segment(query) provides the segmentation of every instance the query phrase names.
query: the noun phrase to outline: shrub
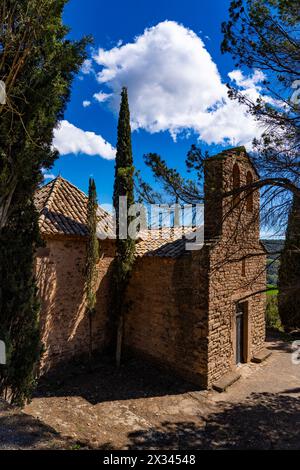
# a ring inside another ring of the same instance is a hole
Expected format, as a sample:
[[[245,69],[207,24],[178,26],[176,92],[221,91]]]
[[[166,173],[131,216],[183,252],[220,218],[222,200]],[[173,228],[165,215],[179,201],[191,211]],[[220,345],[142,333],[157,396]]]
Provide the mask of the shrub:
[[[266,325],[267,329],[274,329],[282,331],[283,330],[278,310],[278,300],[277,295],[268,295],[267,297],[266,314]]]

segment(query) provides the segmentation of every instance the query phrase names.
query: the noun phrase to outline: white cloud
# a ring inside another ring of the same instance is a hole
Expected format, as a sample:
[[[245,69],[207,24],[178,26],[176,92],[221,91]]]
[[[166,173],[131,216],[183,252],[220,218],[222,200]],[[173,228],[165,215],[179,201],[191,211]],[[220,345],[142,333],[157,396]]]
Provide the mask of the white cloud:
[[[44,180],[52,180],[56,178],[56,176],[54,174],[46,172],[49,171],[44,168],[42,168],[41,171],[44,178]]]
[[[84,100],[82,104],[84,108],[89,107],[91,105],[91,101],[87,100]]]
[[[50,173],[51,174],[46,174],[48,173],[44,174],[44,179],[47,180],[52,180],[56,178],[56,177],[55,175]]]
[[[234,70],[228,74],[229,78],[234,82],[235,82],[236,86],[240,88],[242,93],[247,94],[248,97],[254,102],[259,98],[273,106],[279,108],[283,109],[287,106],[282,100],[275,99],[270,96],[263,94],[261,94],[263,90],[262,84],[266,77],[263,72],[255,69],[253,74],[248,76],[244,75],[241,70]]]
[[[145,30],[143,34],[135,38],[134,42],[115,47],[109,50],[100,49],[93,59],[102,67],[97,76],[98,82],[107,86],[112,90],[112,95],[106,98],[114,111],[118,111],[120,89],[124,86],[128,86],[133,130],[142,128],[151,133],[169,131],[174,139],[181,132],[194,131],[201,139],[209,144],[218,143],[249,144],[253,138],[261,132],[254,118],[246,114],[244,106],[227,98],[227,86],[223,83],[217,68],[200,37],[192,31],[173,21],[165,21],[153,27]],[[261,72],[256,71],[250,79],[243,76],[240,71],[233,71],[229,77],[247,92],[258,96],[260,82],[263,78]]]
[[[116,151],[112,145],[103,139],[103,137],[92,132],[85,131],[77,127],[65,120],[63,120],[55,131],[54,136],[53,146],[59,151],[61,155],[82,153],[89,155],[96,155],[106,159],[111,160],[115,158]]]
[[[260,85],[266,78],[265,74],[261,71],[257,70],[256,69],[252,75],[245,77],[241,70],[236,69],[238,70],[233,70],[232,72],[228,73],[229,78],[236,83],[237,86],[247,89],[248,88],[253,88],[259,91],[261,90],[261,86]]]
[[[92,59],[87,59],[83,62],[80,72],[85,75],[89,75],[93,70],[93,64]]]
[[[107,101],[112,95],[113,94],[108,94],[100,91],[99,93],[95,93],[93,96],[97,101],[101,103]]]

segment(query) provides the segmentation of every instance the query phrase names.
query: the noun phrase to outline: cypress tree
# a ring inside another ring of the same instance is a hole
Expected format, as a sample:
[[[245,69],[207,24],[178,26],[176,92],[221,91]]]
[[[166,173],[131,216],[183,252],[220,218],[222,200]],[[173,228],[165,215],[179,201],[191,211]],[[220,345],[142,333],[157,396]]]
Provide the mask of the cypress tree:
[[[117,366],[120,366],[125,314],[128,309],[128,305],[124,301],[126,290],[129,280],[134,260],[135,246],[135,241],[128,237],[128,227],[132,219],[128,214],[129,207],[134,203],[134,180],[133,182],[134,171],[131,138],[130,113],[129,109],[127,88],[123,87],[121,95],[121,101],[118,125],[118,132],[114,188],[113,200],[116,217],[116,247],[115,270],[114,279],[115,277],[115,322],[117,330],[116,339],[116,358]],[[126,197],[126,205],[122,208],[127,209],[126,217],[122,217],[123,222],[120,221],[120,197]],[[126,238],[122,238],[124,233],[127,234]]]
[[[96,270],[97,262],[99,258],[99,244],[97,236],[97,209],[98,207],[95,181],[91,179],[89,181],[89,194],[87,216],[88,237],[87,246],[86,269],[86,287],[87,309],[87,313],[89,320],[89,358],[92,359],[93,343],[92,345],[93,332],[92,328],[93,324],[93,317],[95,316],[96,294],[96,281],[97,283],[96,274],[97,274]]]
[[[0,339],[6,343],[6,364],[0,367],[0,394],[6,399],[17,405],[21,406],[31,395],[36,383],[36,369],[42,350],[39,333],[39,305],[35,280],[33,273],[34,255],[35,249],[39,241],[38,217],[32,203],[28,202],[15,208],[14,216],[9,219],[9,223],[0,233],[0,311],[1,315],[0,328]]]
[[[287,331],[290,330],[300,328],[300,198],[294,195],[292,205],[289,216],[285,244],[281,256],[281,260],[279,272],[279,303],[278,301],[279,313],[282,324]]]

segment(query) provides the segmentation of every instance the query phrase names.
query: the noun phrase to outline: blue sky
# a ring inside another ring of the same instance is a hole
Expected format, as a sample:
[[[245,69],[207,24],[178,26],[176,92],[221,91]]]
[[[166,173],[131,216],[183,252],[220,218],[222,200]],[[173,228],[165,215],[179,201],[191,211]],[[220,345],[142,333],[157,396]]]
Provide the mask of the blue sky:
[[[100,203],[111,203],[114,172],[113,148],[116,144],[118,99],[120,86],[128,85],[134,131],[132,137],[135,166],[142,171],[147,180],[150,176],[143,163],[143,154],[156,151],[172,166],[184,173],[186,154],[192,143],[198,143],[202,148],[214,153],[227,146],[249,143],[254,135],[255,126],[252,121],[236,108],[240,105],[228,103],[224,97],[225,83],[230,80],[228,74],[236,69],[229,55],[223,56],[220,51],[222,21],[227,20],[229,0],[151,0],[104,1],[100,0],[71,0],[65,9],[64,22],[71,28],[70,37],[76,39],[88,34],[94,37],[93,49],[89,51],[90,61],[73,83],[72,96],[65,115],[65,120],[56,138],[56,145],[62,154],[51,172],[54,176],[61,175],[86,192],[90,175],[95,178]],[[246,77],[242,71],[235,71],[231,77],[238,86],[258,94],[261,77],[252,73]],[[98,100],[93,96],[97,93],[101,93]],[[94,132],[95,136],[85,132]],[[232,122],[234,114],[237,118]]]

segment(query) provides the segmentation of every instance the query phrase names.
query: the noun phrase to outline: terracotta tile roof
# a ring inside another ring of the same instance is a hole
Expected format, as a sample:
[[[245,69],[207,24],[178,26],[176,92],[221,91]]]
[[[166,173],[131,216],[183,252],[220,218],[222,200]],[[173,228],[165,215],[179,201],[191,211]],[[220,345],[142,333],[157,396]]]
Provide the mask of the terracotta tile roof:
[[[136,257],[149,256],[156,256],[161,257],[176,258],[189,252],[186,251],[186,245],[187,241],[193,242],[189,237],[197,230],[191,227],[180,227],[178,228],[167,228],[151,230],[141,233],[141,240],[136,245]]]
[[[37,208],[40,213],[40,217],[39,221],[41,233],[47,235],[68,235],[87,236],[87,230],[86,223],[88,198],[83,192],[63,178],[59,177],[37,190],[35,197],[35,203]],[[98,213],[99,222],[98,223],[98,234],[113,234],[113,220],[111,216],[99,206]]]
[[[76,187],[62,177],[59,177],[37,190],[35,197],[35,203],[40,215],[39,221],[41,233],[45,235],[87,236],[86,220],[88,199],[86,195]],[[186,253],[186,236],[196,230],[189,227],[180,227],[176,228],[165,228],[148,230],[141,232],[136,244],[136,257],[151,256],[174,258]],[[112,216],[105,211],[99,205],[98,214],[99,219],[98,226],[98,232],[99,238],[107,237],[114,238],[114,225]]]

